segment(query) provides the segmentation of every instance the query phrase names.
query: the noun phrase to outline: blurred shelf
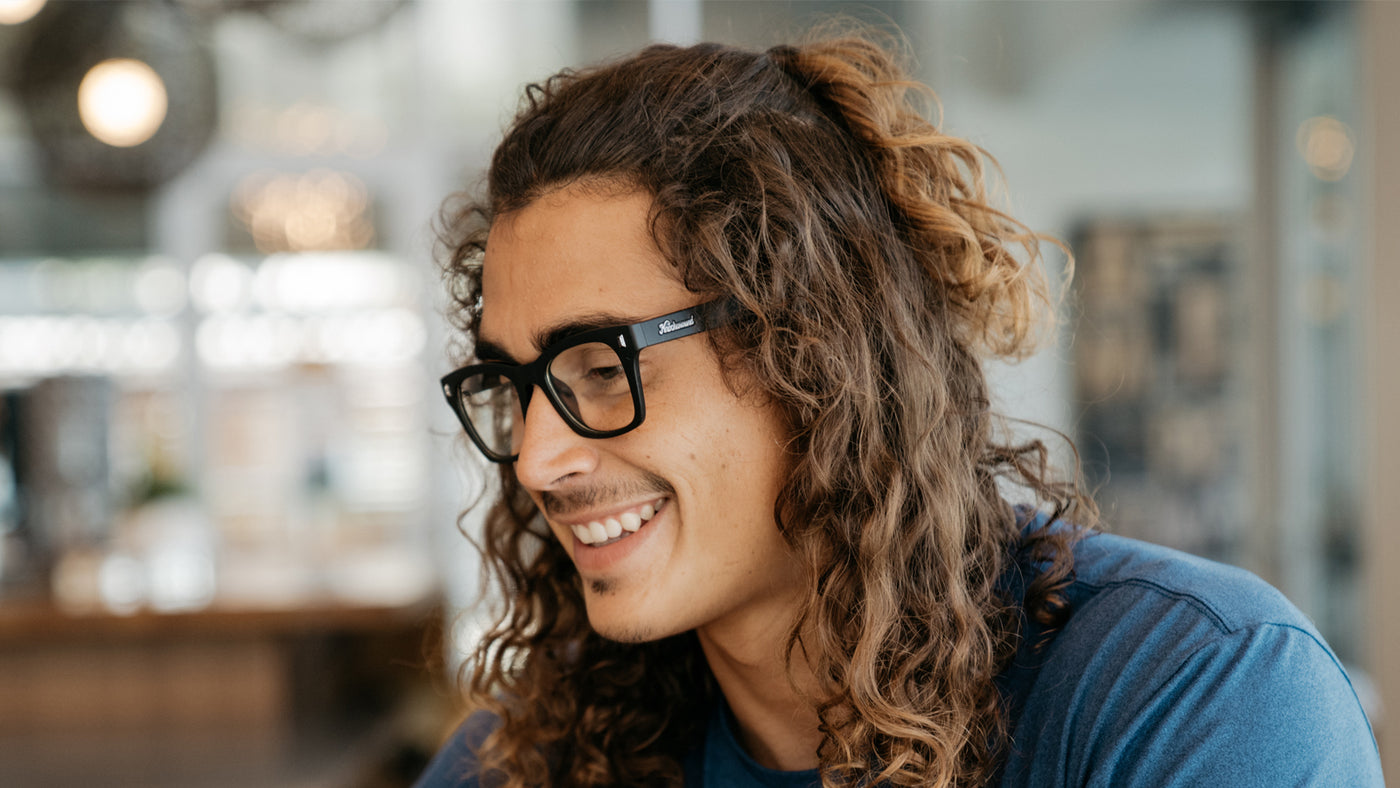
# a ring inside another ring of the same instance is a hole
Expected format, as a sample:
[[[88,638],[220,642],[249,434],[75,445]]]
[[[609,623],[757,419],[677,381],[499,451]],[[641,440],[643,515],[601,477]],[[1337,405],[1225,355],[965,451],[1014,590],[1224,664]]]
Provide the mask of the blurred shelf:
[[[142,611],[126,615],[103,611],[75,613],[63,610],[48,599],[0,599],[0,649],[11,643],[33,644],[37,641],[116,639],[241,634],[300,634],[342,632],[390,632],[436,620],[441,614],[441,601],[434,593],[407,604],[379,605],[347,602],[334,598],[309,599],[288,607],[258,607],[215,604],[197,611],[168,612]]]

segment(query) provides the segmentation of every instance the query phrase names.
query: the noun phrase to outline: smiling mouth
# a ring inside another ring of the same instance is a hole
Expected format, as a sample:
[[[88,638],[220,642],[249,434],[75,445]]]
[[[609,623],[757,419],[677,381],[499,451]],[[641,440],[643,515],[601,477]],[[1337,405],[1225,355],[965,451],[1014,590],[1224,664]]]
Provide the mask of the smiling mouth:
[[[662,498],[643,505],[603,519],[581,524],[573,524],[569,526],[578,541],[590,547],[602,547],[622,540],[635,533],[663,507],[666,499]]]

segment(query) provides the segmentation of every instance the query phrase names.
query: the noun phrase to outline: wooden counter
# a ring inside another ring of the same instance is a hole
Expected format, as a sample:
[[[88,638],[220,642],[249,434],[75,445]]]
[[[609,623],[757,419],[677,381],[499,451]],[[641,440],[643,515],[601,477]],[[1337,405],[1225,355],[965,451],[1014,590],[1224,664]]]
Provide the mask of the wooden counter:
[[[441,608],[435,596],[397,607],[349,604],[330,599],[308,600],[293,609],[219,606],[183,613],[69,614],[42,600],[0,601],[0,785],[130,784],[148,786],[297,785],[346,784],[349,778],[325,776],[372,769],[365,762],[387,756],[364,742],[378,741],[381,749],[398,746],[394,727],[408,701],[441,695]]]

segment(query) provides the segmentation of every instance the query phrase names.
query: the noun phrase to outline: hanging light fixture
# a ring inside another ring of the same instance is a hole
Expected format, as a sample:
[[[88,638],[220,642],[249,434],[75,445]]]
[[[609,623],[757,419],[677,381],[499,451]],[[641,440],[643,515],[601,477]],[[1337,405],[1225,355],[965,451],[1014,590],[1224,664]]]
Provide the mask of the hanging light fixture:
[[[44,154],[44,165],[53,181],[78,186],[111,189],[146,188],[169,180],[189,165],[206,147],[218,125],[215,65],[196,20],[179,4],[167,2],[104,2],[100,3],[51,3],[32,21],[33,31],[17,63],[17,90],[34,138]]]

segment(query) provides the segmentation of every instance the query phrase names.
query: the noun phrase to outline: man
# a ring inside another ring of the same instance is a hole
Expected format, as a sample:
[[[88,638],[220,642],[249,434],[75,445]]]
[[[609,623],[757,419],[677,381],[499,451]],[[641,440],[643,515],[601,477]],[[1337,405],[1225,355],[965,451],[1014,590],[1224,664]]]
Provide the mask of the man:
[[[909,97],[919,93],[880,44],[854,37],[753,53],[721,46],[652,47],[628,59],[536,85],[493,159],[486,198],[450,216],[448,278],[474,356],[442,385],[476,447],[501,467],[501,489],[480,541],[505,607],[465,670],[473,714],[428,768],[421,785],[529,785],[1379,785],[1375,743],[1346,676],[1311,625],[1276,592],[1245,573],[1113,536],[1089,535],[1095,509],[1076,485],[1054,480],[1042,445],[1006,443],[990,414],[982,358],[1027,353],[1046,297],[1035,235],[987,203],[980,151],[927,123]],[[1003,497],[1017,486],[1033,505],[1014,506]]]

